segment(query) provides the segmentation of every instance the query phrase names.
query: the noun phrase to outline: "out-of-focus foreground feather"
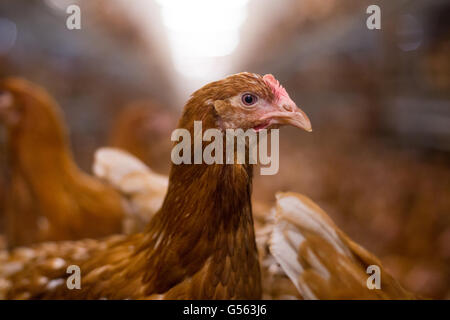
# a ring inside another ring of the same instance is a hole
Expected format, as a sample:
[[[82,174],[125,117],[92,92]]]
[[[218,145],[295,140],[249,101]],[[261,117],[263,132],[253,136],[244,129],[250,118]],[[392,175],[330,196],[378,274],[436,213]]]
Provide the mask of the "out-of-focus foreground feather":
[[[278,193],[274,225],[269,244],[270,250],[275,260],[297,288],[303,298],[308,299],[415,299],[415,295],[402,288],[400,284],[387,273],[378,258],[354,242],[341,230],[337,227],[324,211],[308,198],[302,195],[294,193]],[[368,289],[367,280],[371,274],[366,273],[367,269],[371,264],[380,267],[381,289]]]

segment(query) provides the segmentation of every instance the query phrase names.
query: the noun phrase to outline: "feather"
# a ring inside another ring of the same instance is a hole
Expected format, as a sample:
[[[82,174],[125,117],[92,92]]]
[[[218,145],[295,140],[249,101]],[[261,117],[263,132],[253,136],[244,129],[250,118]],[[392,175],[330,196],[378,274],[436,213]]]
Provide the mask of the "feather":
[[[124,229],[125,233],[131,233],[143,230],[143,226],[146,225],[161,206],[168,187],[168,177],[154,172],[140,160],[125,151],[115,148],[102,148],[96,151],[94,159],[93,170],[94,174],[109,184],[120,192],[129,205],[127,212],[127,218],[124,219]]]
[[[336,226],[326,213],[311,200],[303,195],[290,192],[277,194],[277,202],[274,225],[269,242],[270,252],[297,289],[302,297],[306,299],[414,299],[415,295],[402,288],[400,284],[384,269],[378,258],[354,242],[341,230]],[[369,289],[367,282],[370,276],[367,272],[369,266],[374,266],[380,267],[381,288]]]

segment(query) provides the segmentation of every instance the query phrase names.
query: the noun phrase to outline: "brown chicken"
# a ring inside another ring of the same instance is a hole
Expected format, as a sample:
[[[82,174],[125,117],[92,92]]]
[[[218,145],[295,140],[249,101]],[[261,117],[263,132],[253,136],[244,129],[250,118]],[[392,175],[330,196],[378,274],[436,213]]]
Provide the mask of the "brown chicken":
[[[7,126],[9,147],[10,180],[6,190],[7,194],[5,207],[5,226],[8,246],[11,247],[49,240],[71,240],[89,237],[101,237],[120,232],[122,225],[123,209],[120,196],[113,188],[82,172],[75,163],[72,156],[61,112],[58,106],[45,90],[22,79],[10,78],[2,82],[1,87],[3,91],[0,101],[0,120]]]
[[[354,242],[341,230],[337,227],[324,211],[319,208],[313,201],[302,195],[294,193],[278,193],[274,225],[270,235],[269,246],[270,254],[265,258],[273,277],[280,279],[290,278],[293,285],[298,289],[299,297],[292,293],[292,286],[284,285],[285,294],[293,298],[316,299],[415,299],[416,295],[404,289],[383,267],[378,258]],[[376,272],[374,268],[379,268],[379,287],[374,287],[373,280],[368,278]],[[279,284],[274,281],[268,285],[275,287],[273,291],[280,295],[278,288]]]
[[[158,172],[167,173],[170,167],[168,164],[170,157],[171,146],[170,135],[171,131],[176,127],[176,120],[178,116],[173,110],[166,108],[152,100],[139,100],[126,105],[124,109],[118,114],[112,128],[109,139],[109,145],[115,147],[126,150]]]
[[[28,249],[24,248],[0,255],[0,296],[9,299],[68,298],[85,299],[139,299],[225,299],[229,298],[248,299],[261,298],[261,278],[254,233],[251,198],[252,164],[182,164],[171,166],[168,191],[161,208],[149,223],[144,233],[126,236],[117,236],[102,240],[90,240],[41,244]],[[203,129],[214,128],[221,130],[228,128],[254,129],[288,124],[311,131],[310,121],[288,96],[286,92],[271,75],[261,76],[248,73],[240,73],[209,84],[194,93],[186,105],[178,127],[187,129],[193,137],[194,120],[202,121]],[[69,276],[65,269],[70,265],[78,265],[81,271],[81,289],[69,290],[65,283]]]
[[[93,171],[95,175],[111,185],[120,192],[127,205],[127,215],[124,221],[124,233],[129,234],[141,232],[162,205],[168,186],[168,177],[154,172],[137,158],[123,150],[109,147],[104,147],[96,151],[94,160]],[[271,207],[266,203],[253,199],[252,204],[253,217],[262,276],[263,299],[297,299],[300,295],[297,289],[270,254],[268,244],[273,227],[273,223],[267,221],[267,217],[270,216]]]
[[[128,208],[126,217],[124,221],[124,232],[130,234],[143,231],[143,229],[162,205],[168,186],[168,177],[156,173],[134,156],[121,149],[106,147],[96,151],[94,160],[93,171],[95,175],[111,185],[120,192]],[[263,299],[296,299],[300,297],[298,290],[270,254],[268,244],[273,227],[273,223],[266,221],[271,210],[270,206],[260,201],[252,200],[252,206],[253,216],[262,277]]]

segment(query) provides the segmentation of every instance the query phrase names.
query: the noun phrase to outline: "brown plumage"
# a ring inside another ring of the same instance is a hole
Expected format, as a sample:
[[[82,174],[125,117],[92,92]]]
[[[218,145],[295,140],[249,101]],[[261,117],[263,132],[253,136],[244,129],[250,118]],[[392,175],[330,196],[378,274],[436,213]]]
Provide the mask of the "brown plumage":
[[[128,206],[127,216],[124,222],[124,231],[129,234],[143,231],[145,226],[161,207],[168,187],[168,177],[154,172],[137,158],[121,149],[107,147],[98,149],[95,154],[93,170],[95,175],[111,185],[120,192]],[[267,221],[271,208],[269,204],[253,199],[252,204],[255,231],[261,269],[263,295],[263,299],[285,299],[298,298],[300,295],[294,285],[270,254],[268,244],[273,224]]]
[[[170,156],[171,145],[170,136],[171,131],[176,127],[176,120],[178,116],[173,110],[164,107],[155,101],[149,100],[141,100],[128,103],[117,116],[113,124],[109,139],[109,145],[125,150],[129,152],[158,172],[167,173],[170,167],[168,163]]]
[[[277,194],[277,202],[274,225],[270,235],[269,246],[271,255],[267,255],[265,263],[273,265],[274,274],[280,278],[290,278],[294,286],[298,289],[299,297],[306,299],[415,299],[416,295],[404,289],[385,269],[377,257],[353,241],[333,223],[329,216],[310,199],[300,194],[290,192]],[[373,274],[373,270],[366,271],[369,266],[377,266],[380,271],[380,288],[369,289],[367,282],[369,277]],[[292,295],[292,288],[287,287],[287,292]]]
[[[3,160],[1,156],[0,158],[0,236],[3,236],[4,224],[4,204],[5,200],[6,184],[4,173],[1,167],[2,162],[3,164],[4,158]],[[3,153],[3,150],[0,150],[1,153]]]
[[[63,119],[59,107],[45,90],[27,81],[16,78],[9,78],[2,82],[1,87],[3,91],[0,107],[0,120],[6,125],[8,133],[10,177],[6,192],[5,225],[8,246],[28,245],[32,243],[50,240],[69,240],[90,237],[101,237],[121,231],[121,220],[124,215],[120,196],[115,190],[81,171],[74,162],[71,152]]]
[[[172,165],[169,178],[169,188],[161,209],[154,216],[143,233],[127,236],[117,236],[102,240],[87,240],[75,242],[46,243],[27,249],[19,249],[0,257],[0,297],[11,299],[22,298],[157,299],[254,299],[261,298],[261,279],[254,233],[251,202],[252,165],[192,164]],[[271,124],[277,125],[288,123],[310,130],[309,120],[295,105],[291,100],[275,100],[270,85],[260,76],[247,73],[241,73],[210,84],[197,91],[187,103],[178,127],[188,129],[192,134],[194,120],[203,120],[203,128],[251,128],[260,124],[263,111],[277,113],[270,117]],[[66,286],[66,267],[71,264],[79,265],[82,274],[81,289],[68,290]],[[249,107],[233,99],[248,92],[258,96],[258,102]],[[223,114],[231,115],[233,110],[237,115],[232,120],[224,119]]]

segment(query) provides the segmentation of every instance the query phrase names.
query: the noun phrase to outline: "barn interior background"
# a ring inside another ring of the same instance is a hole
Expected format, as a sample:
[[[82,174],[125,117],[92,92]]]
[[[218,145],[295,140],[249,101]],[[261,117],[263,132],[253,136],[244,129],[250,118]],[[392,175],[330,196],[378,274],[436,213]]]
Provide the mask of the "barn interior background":
[[[276,176],[255,178],[254,197],[271,205],[276,191],[290,190],[304,193],[318,202],[351,237],[380,257],[387,269],[409,289],[432,298],[450,298],[450,5],[449,1],[405,0],[392,1],[324,0],[257,0],[208,1],[144,0],[78,0],[3,0],[0,4],[0,76],[21,75],[46,87],[62,106],[69,126],[74,154],[80,166],[89,170],[95,148],[110,144],[126,147],[159,172],[167,174],[170,162],[170,133],[190,92],[201,85],[228,74],[243,71],[274,74],[311,119],[315,133],[307,135],[288,129],[281,132],[280,172]],[[371,3],[381,6],[381,30],[368,30],[366,9]],[[81,30],[68,30],[66,7],[75,3],[81,7]],[[0,166],[3,177],[7,176],[5,138],[3,129],[0,133]]]

